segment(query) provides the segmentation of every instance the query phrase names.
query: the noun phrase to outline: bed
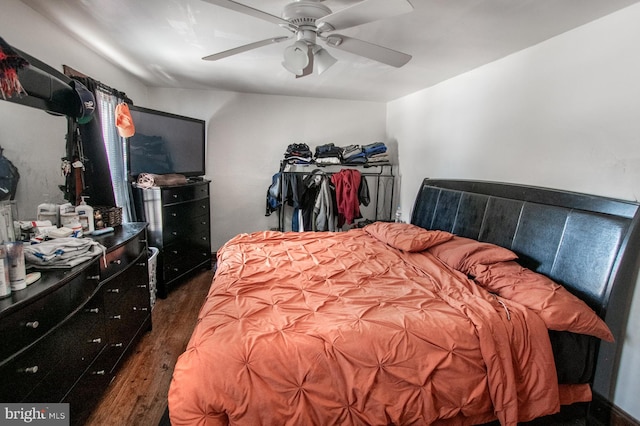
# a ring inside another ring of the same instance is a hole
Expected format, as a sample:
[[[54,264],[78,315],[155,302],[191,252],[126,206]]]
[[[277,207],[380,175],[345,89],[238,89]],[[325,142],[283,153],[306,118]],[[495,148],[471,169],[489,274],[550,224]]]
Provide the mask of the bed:
[[[589,403],[594,385],[605,397],[615,383],[615,369],[638,266],[638,207],[637,203],[540,188],[489,182],[424,179],[415,201],[410,224],[377,222],[345,232],[301,233],[269,231],[237,235],[219,250],[217,270],[186,351],[178,358],[169,392],[169,409],[172,425],[316,425],[423,424],[450,425],[481,424],[496,421],[508,426],[561,412],[562,408]]]

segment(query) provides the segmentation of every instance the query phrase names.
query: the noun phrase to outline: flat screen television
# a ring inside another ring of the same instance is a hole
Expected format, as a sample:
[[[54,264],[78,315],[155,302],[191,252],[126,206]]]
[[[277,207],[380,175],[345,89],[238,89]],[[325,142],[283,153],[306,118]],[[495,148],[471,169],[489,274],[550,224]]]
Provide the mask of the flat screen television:
[[[204,120],[169,113],[137,106],[130,106],[130,112],[135,128],[135,134],[127,140],[127,158],[128,174],[132,181],[136,180],[139,174],[143,173],[164,174],[174,173],[184,175],[188,177],[197,177],[205,175],[205,151],[206,145]]]

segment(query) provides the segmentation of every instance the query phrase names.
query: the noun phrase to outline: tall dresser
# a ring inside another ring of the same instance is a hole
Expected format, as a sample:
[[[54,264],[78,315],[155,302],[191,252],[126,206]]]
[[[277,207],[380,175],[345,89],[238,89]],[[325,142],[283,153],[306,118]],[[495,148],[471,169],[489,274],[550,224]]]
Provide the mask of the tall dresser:
[[[145,189],[134,187],[134,202],[138,219],[149,222],[149,244],[159,249],[157,260],[157,295],[161,298],[166,298],[171,285],[176,283],[190,273],[201,268],[211,269],[210,212],[209,180],[196,180],[183,185],[155,187]]]
[[[108,249],[105,255],[70,269],[43,271],[41,279],[22,290],[13,292],[10,297],[0,300],[0,389],[0,401],[7,403],[69,403],[71,425],[81,425],[89,416],[126,357],[133,349],[143,333],[151,329],[151,320],[146,223],[130,223],[117,227],[113,233],[94,238]]]

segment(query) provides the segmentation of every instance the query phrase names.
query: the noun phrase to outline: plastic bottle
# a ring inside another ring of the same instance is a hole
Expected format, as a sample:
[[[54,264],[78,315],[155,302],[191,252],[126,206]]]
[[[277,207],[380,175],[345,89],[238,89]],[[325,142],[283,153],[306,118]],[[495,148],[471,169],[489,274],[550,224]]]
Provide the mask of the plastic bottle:
[[[397,223],[401,223],[402,221],[402,217],[401,208],[402,207],[398,206],[395,215],[395,222]]]
[[[11,295],[11,290],[8,263],[5,246],[0,244],[0,299],[7,297]]]
[[[94,209],[85,202],[85,196],[81,196],[82,201],[80,203],[76,208],[76,212],[79,216],[79,220],[82,226],[82,234],[87,235],[92,234],[95,229],[94,220]]]

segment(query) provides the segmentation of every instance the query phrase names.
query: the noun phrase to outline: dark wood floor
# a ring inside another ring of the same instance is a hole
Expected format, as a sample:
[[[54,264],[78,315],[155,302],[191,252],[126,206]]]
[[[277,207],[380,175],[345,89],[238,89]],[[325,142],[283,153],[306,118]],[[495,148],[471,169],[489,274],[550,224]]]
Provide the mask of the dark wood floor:
[[[198,313],[210,286],[214,270],[204,270],[170,291],[167,299],[158,299],[152,314],[153,329],[144,335],[132,354],[121,368],[94,412],[86,424],[92,426],[129,425],[156,426],[161,419],[167,406],[167,396],[172,373],[178,356],[183,352],[196,322]]]

